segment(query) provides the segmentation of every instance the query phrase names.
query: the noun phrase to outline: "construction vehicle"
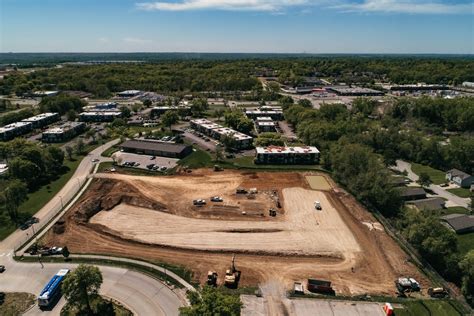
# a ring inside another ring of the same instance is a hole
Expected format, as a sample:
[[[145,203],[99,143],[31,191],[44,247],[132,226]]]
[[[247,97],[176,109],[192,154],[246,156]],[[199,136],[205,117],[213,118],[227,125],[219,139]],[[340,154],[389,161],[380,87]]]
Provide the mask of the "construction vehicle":
[[[247,194],[247,190],[243,188],[237,188],[236,190],[236,194]]]
[[[317,210],[321,210],[322,209],[320,201],[315,201],[315,209]]]
[[[428,293],[431,297],[436,298],[444,298],[448,296],[448,292],[445,288],[439,287],[437,288],[430,288],[428,289]]]
[[[226,270],[226,274],[224,279],[224,283],[226,287],[233,288],[237,288],[240,277],[240,271],[237,271],[235,267],[235,255],[233,255],[232,259],[232,263],[231,268]]]
[[[223,202],[223,198],[219,196],[214,196],[213,198],[212,196],[210,200],[213,202]]]
[[[203,199],[195,199],[197,200],[193,200],[193,205],[198,206],[202,206],[206,204],[206,201]]]
[[[277,213],[275,209],[274,210],[273,208],[269,210],[269,216],[274,217],[275,217]]]
[[[332,295],[336,294],[332,287],[330,281],[319,280],[315,279],[308,279],[308,283],[307,287],[308,291],[316,293],[319,293]]]
[[[217,286],[217,279],[218,275],[217,272],[213,271],[208,271],[207,280],[207,285],[215,287]]]
[[[297,294],[304,295],[304,288],[302,283],[300,282],[294,282],[294,294]]]
[[[218,165],[214,165],[214,171],[217,172],[225,170],[222,168],[224,167],[222,167]]]

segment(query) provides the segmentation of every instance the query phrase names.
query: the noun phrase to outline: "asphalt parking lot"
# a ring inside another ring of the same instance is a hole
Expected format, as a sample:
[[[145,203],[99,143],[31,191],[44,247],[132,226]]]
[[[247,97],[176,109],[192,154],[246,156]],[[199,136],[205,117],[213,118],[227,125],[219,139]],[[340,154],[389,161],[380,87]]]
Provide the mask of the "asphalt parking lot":
[[[157,165],[161,167],[165,167],[168,169],[174,168],[179,160],[179,159],[164,157],[156,156],[155,160],[150,158],[153,156],[121,152],[116,152],[114,155],[117,161],[121,164],[128,162],[136,162],[140,164],[140,165],[134,168],[148,170],[147,165],[153,164]]]

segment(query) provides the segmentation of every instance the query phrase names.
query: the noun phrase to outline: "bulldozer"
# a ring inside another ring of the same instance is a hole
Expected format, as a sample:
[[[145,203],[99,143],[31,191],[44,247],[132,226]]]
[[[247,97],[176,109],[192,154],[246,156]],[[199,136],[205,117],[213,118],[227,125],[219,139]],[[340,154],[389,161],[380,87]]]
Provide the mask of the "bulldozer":
[[[235,253],[232,258],[232,264],[230,268],[226,270],[224,281],[225,286],[231,288],[237,288],[240,277],[240,271],[238,271],[235,267]]]
[[[207,277],[207,285],[215,287],[217,286],[217,279],[218,275],[217,272],[213,271],[209,271]]]

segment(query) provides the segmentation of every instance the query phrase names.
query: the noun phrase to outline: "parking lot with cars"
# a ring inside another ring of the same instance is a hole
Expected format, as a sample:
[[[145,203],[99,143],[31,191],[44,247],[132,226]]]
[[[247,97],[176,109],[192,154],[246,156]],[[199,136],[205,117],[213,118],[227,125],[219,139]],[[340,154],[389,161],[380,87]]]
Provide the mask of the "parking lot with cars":
[[[162,172],[175,167],[179,159],[163,157],[137,154],[121,152],[114,153],[115,160],[121,165],[125,167],[135,168],[147,170],[158,171],[162,171]]]

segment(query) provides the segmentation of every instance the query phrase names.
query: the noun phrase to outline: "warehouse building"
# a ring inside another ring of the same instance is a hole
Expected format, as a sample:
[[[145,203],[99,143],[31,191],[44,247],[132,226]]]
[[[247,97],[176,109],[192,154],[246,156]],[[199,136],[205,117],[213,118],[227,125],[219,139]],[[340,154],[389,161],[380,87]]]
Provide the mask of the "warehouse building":
[[[87,106],[83,108],[85,112],[86,111],[116,111],[118,104],[117,102],[106,102],[108,103],[104,103],[93,105]]]
[[[94,112],[83,112],[79,114],[79,117],[80,121],[87,122],[112,122],[114,119],[119,118],[123,115],[120,111],[96,111]]]
[[[255,164],[318,164],[319,160],[320,154],[319,150],[315,147],[311,146],[293,147],[273,146],[267,147],[256,147],[256,153]]]
[[[32,123],[30,122],[15,122],[17,123],[12,123],[7,125],[0,128],[0,140],[7,141],[19,136],[23,135],[33,130]]]
[[[227,128],[206,119],[198,119],[189,121],[192,128],[206,135],[215,139],[220,140],[225,136],[228,136],[233,138],[235,142],[235,146],[239,149],[244,149],[248,148],[252,146],[253,138],[245,134],[239,132],[230,128]]]
[[[28,122],[32,124],[32,129],[41,128],[57,121],[61,118],[60,117],[59,113],[43,113],[23,120],[20,122]]]
[[[126,140],[121,146],[121,150],[125,152],[132,153],[166,157],[175,158],[183,158],[192,153],[192,147],[187,145],[168,143],[158,141],[148,140]]]
[[[84,122],[68,122],[60,126],[51,128],[46,131],[42,133],[42,142],[49,143],[55,143],[64,142],[69,140],[81,133],[84,132],[86,125]]]

